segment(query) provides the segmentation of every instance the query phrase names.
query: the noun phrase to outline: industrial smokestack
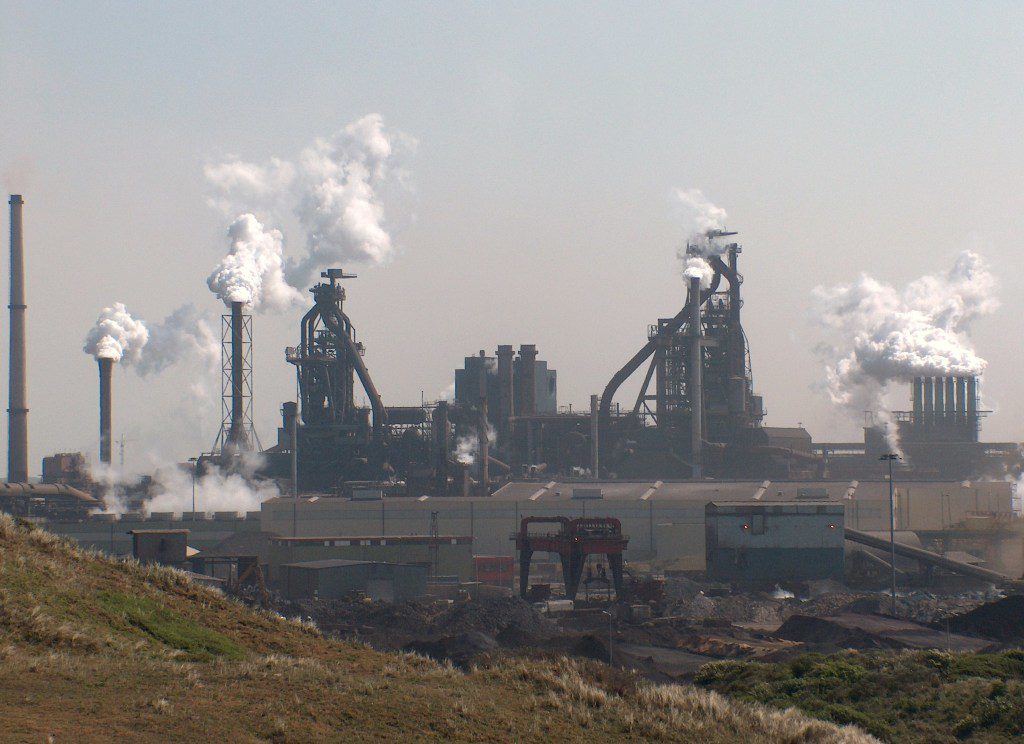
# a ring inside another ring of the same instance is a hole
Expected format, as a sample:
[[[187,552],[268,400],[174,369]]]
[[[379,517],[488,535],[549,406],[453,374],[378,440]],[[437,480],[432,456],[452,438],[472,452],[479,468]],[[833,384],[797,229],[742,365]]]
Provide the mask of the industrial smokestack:
[[[9,427],[8,482],[28,482],[28,460],[26,352],[24,266],[22,218],[23,199],[21,195],[11,195],[9,200],[10,208],[10,306],[9,399]]]
[[[701,293],[699,277],[691,277],[689,291],[691,348],[690,371],[691,433],[691,447],[692,475],[694,479],[702,479],[702,445],[703,433],[702,426],[703,410],[702,401],[703,395],[701,337]]]
[[[916,425],[920,425],[922,422],[924,385],[923,378],[919,376],[914,378],[913,383],[913,420]]]
[[[520,403],[520,415],[528,417],[536,414],[536,366],[537,350],[535,345],[529,344],[520,345],[519,355],[520,359],[519,381]],[[532,421],[528,420],[524,423],[526,427],[526,453],[528,462],[535,463],[534,446],[534,426]]]
[[[934,408],[936,423],[941,422],[945,413],[944,388],[944,378],[935,376],[933,385],[934,393]]]
[[[490,495],[489,488],[489,433],[487,387],[487,368],[486,359],[483,351],[480,352],[481,362],[479,370],[478,409],[478,444],[480,464],[480,487],[481,495],[485,497]]]
[[[956,408],[958,421],[962,422],[966,420],[967,410],[967,382],[965,377],[956,377]]]
[[[100,434],[100,461],[109,466],[112,461],[112,372],[114,360],[108,357],[102,357],[97,360],[99,369]]]
[[[231,303],[231,349],[230,364],[231,386],[231,417],[228,438],[228,443],[236,450],[245,446],[243,380],[244,382],[243,313],[242,315],[243,303],[236,301]]]
[[[924,377],[923,399],[924,403],[924,420],[927,425],[932,425],[934,422],[934,386],[932,377]]]
[[[591,465],[593,477],[596,481],[600,479],[599,470],[599,397],[595,394],[590,397],[591,453]]]
[[[945,417],[946,421],[952,424],[956,419],[955,379],[951,376],[947,376],[944,381],[945,385]]]
[[[514,353],[512,345],[499,345],[497,349],[497,369],[499,388],[499,399],[498,422],[499,431],[502,446],[508,448],[510,435],[510,419],[513,414],[514,399],[513,384],[513,359]]]

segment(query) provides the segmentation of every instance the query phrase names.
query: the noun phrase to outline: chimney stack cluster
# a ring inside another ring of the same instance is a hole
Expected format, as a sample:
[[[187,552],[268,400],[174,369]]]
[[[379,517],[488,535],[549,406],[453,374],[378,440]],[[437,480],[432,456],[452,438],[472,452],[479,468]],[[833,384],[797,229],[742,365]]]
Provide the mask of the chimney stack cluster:
[[[977,399],[977,377],[968,377],[940,376],[938,377],[915,377],[913,384],[913,420],[916,425],[936,426],[965,423],[976,418],[978,410]]]

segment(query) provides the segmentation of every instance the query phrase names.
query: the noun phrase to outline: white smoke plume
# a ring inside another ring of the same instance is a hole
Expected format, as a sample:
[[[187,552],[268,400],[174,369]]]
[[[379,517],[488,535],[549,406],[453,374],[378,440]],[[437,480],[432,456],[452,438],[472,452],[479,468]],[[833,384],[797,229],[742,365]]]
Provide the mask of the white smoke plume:
[[[177,308],[162,321],[150,326],[150,339],[137,368],[140,374],[145,375],[158,373],[179,361],[197,359],[206,370],[216,370],[220,361],[220,343],[209,322],[191,303]]]
[[[415,148],[415,140],[399,132],[387,132],[380,114],[369,114],[351,123],[330,137],[320,138],[301,152],[297,164],[275,158],[264,166],[235,159],[205,168],[205,176],[217,193],[208,203],[231,216],[253,213],[280,225],[288,215],[296,217],[304,235],[304,254],[286,262],[284,274],[291,287],[304,288],[326,267],[349,264],[382,265],[393,257],[394,245],[385,217],[383,193],[390,184],[404,185],[404,172],[399,165],[400,157]]]
[[[862,273],[855,283],[813,290],[816,320],[828,333],[831,342],[817,347],[825,363],[827,392],[832,402],[858,415],[868,410],[877,412],[885,424],[891,447],[898,450],[892,418],[884,403],[884,395],[889,382],[910,382],[914,376],[964,376],[981,375],[987,363],[976,354],[967,337],[971,320],[994,311],[998,305],[996,280],[982,257],[971,251],[963,251],[948,273],[922,276],[899,289]]]
[[[241,301],[255,310],[279,311],[303,303],[303,297],[300,292],[285,281],[283,267],[283,236],[279,230],[265,228],[253,214],[247,213],[239,216],[229,227],[228,234],[230,245],[229,251],[206,281],[210,290],[227,305]]]
[[[195,497],[196,511],[204,512],[225,511],[245,512],[259,510],[262,501],[281,494],[274,481],[259,481],[248,479],[244,473],[226,473],[214,468],[195,480]],[[192,510],[192,468],[173,466],[160,469],[153,474],[158,493],[146,505],[147,512],[173,512],[178,514]]]
[[[108,358],[135,369],[139,374],[144,376],[161,372],[169,366],[181,360],[198,358],[206,368],[215,369],[219,359],[219,343],[207,320],[190,304],[179,307],[161,322],[147,326],[144,320],[132,317],[123,303],[115,303],[101,311],[96,323],[87,335],[83,350],[98,359]]]
[[[95,324],[88,333],[83,348],[85,352],[94,356],[97,360],[105,358],[128,365],[135,364],[141,360],[143,351],[149,340],[149,332],[144,322],[132,317],[124,303],[116,302],[112,306],[103,308]]]
[[[676,252],[683,265],[683,274],[685,278],[697,277],[701,279],[701,286],[706,289],[713,279],[714,271],[707,259],[723,252],[724,246],[709,236],[711,232],[725,229],[726,211],[709,201],[700,189],[678,189],[674,190],[675,210],[678,218],[682,221],[686,236],[686,244]]]
[[[456,461],[461,464],[468,466],[477,462],[480,454],[479,445],[479,437],[476,428],[468,428],[465,434],[456,439],[453,455]],[[488,443],[492,446],[496,443],[497,437],[497,432],[489,422],[487,428]]]

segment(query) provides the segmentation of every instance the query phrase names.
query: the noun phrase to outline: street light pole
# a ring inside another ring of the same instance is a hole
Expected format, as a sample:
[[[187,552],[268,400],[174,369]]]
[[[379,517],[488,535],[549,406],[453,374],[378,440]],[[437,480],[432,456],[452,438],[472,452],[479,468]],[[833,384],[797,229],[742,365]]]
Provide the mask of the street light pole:
[[[891,575],[891,613],[895,618],[896,614],[896,577],[895,554],[895,526],[896,522],[895,513],[895,504],[893,474],[893,461],[900,459],[899,455],[892,453],[881,455],[879,459],[888,462],[889,490],[890,530],[890,553]]]

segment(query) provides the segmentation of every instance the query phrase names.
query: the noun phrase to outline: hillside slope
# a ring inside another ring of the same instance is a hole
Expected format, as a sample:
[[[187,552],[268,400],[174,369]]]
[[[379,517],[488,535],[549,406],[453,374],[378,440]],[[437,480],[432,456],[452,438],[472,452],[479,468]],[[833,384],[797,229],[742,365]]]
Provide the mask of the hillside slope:
[[[796,713],[731,702],[715,694],[688,687],[654,686],[596,665],[563,659],[551,663],[503,662],[465,674],[417,656],[382,654],[358,645],[325,639],[313,628],[250,610],[167,569],[144,567],[87,553],[58,538],[0,515],[0,739],[7,741],[96,741],[126,738],[132,741],[390,741],[405,740],[498,741],[620,741],[873,742],[854,728],[840,728]]]

